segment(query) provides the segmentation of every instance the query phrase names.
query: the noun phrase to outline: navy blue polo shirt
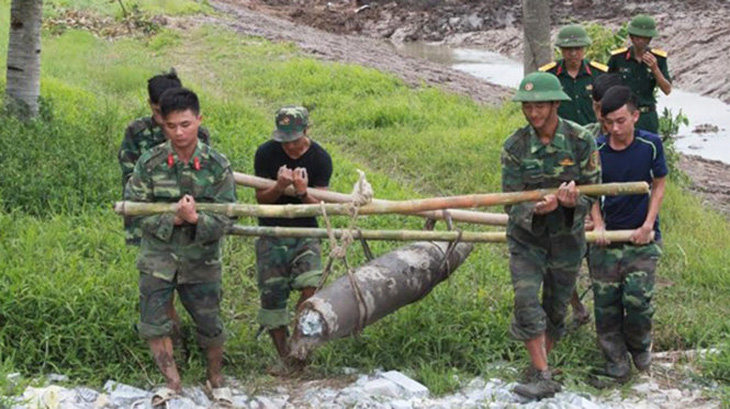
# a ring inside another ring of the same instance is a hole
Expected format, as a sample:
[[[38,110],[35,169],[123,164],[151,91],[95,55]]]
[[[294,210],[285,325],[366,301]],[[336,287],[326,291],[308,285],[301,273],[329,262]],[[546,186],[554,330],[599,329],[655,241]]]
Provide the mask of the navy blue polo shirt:
[[[666,176],[668,172],[661,140],[656,134],[636,129],[634,135],[634,141],[625,149],[618,151],[611,148],[606,135],[598,136],[597,144],[601,160],[602,178],[602,183],[645,181],[651,185],[654,178],[661,178]],[[643,225],[648,213],[650,198],[649,194],[635,195],[607,196],[602,199],[602,210],[607,230],[635,229]],[[661,234],[659,226],[659,217],[657,216],[654,226],[655,236],[655,241],[661,241]]]

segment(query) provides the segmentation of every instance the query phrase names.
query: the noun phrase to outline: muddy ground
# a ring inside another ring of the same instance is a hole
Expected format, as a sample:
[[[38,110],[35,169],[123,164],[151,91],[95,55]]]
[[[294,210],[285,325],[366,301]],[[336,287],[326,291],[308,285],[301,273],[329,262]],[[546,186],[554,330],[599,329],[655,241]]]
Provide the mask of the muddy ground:
[[[325,60],[363,65],[394,74],[415,87],[424,83],[469,96],[478,101],[493,104],[501,103],[511,92],[507,89],[439,64],[398,54],[390,42],[423,40],[441,42],[455,46],[468,46],[501,53],[517,58],[522,54],[521,2],[516,0],[332,0],[212,0],[211,5],[229,18],[216,19],[217,23],[226,25],[243,34],[259,36],[275,41],[293,42],[304,52]],[[725,68],[730,49],[730,3],[726,0],[644,1],[578,0],[568,1],[552,0],[553,27],[574,19],[584,21],[597,21],[608,26],[616,27],[633,15],[640,12],[650,13],[657,18],[661,35],[652,43],[670,52],[670,66],[676,87],[730,102],[730,71]],[[689,155],[684,157],[679,165],[692,178],[694,190],[703,196],[708,204],[730,214],[730,165]]]
[[[226,0],[234,4],[244,4],[249,8],[280,17],[296,23],[339,34],[355,34],[372,38],[406,41],[420,40],[461,46],[467,45],[518,57],[522,54],[521,22],[522,18],[521,0],[334,0]],[[730,53],[730,2],[723,0],[649,1],[574,0],[570,1],[552,0],[553,28],[572,21],[595,21],[614,28],[627,21],[631,16],[641,12],[656,16],[661,35],[652,41],[654,45],[670,52],[670,67],[675,78],[675,85],[682,89],[730,101],[730,75],[723,62]]]

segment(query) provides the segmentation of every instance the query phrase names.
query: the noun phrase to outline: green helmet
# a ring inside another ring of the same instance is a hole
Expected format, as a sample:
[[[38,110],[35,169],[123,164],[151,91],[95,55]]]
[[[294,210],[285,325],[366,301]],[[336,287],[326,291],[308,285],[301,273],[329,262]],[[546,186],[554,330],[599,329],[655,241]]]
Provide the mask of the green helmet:
[[[513,101],[522,102],[568,101],[572,99],[564,92],[558,78],[552,74],[544,72],[533,72],[524,77],[517,92],[512,99]]]
[[[575,24],[564,26],[559,32],[555,44],[558,47],[564,48],[567,47],[588,47],[592,42],[585,29],[580,25]]]
[[[304,131],[308,126],[308,120],[309,114],[306,108],[299,106],[285,106],[278,110],[275,117],[276,128],[272,134],[272,139],[279,142],[290,142],[298,139],[304,135]]]
[[[658,32],[656,29],[656,24],[655,20],[651,17],[647,15],[636,15],[630,22],[627,30],[629,34],[637,36],[646,37],[650,37],[650,38],[658,36]]]

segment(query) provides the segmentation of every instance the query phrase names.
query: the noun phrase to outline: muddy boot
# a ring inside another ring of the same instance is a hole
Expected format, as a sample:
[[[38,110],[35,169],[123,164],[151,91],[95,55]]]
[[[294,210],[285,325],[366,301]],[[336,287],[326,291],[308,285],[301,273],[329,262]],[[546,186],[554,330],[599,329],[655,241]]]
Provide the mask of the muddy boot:
[[[534,370],[532,379],[528,383],[524,383],[516,386],[512,391],[519,395],[534,400],[539,400],[551,397],[561,390],[560,386],[557,382],[553,381],[549,370],[540,371],[538,370]]]
[[[650,370],[652,360],[652,356],[650,351],[642,351],[640,352],[631,352],[632,357],[634,364],[636,368],[639,372],[649,372]]]

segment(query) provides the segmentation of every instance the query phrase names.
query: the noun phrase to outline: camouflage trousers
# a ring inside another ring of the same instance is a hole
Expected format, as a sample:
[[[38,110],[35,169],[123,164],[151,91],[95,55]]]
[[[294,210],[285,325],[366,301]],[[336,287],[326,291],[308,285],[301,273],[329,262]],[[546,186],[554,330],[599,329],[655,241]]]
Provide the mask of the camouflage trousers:
[[[654,291],[655,270],[662,251],[659,244],[653,243],[642,246],[625,243],[616,243],[607,247],[591,246],[589,261],[593,291],[597,338],[607,360],[607,370],[617,376],[625,375],[630,369],[627,353],[635,354],[650,351],[652,340],[651,332],[654,309],[651,304]]]
[[[515,229],[508,234],[508,241],[510,252],[510,268],[514,294],[514,314],[510,329],[510,335],[517,340],[525,341],[533,339],[545,333],[554,340],[559,340],[566,332],[565,318],[585,250],[585,245],[581,225],[577,232],[567,232],[534,236],[520,229]],[[538,298],[542,288],[542,301]]]
[[[318,286],[322,273],[320,241],[318,239],[302,238],[285,238],[261,237],[256,242],[256,249],[258,280],[258,286],[260,291],[261,305],[258,316],[258,322],[267,329],[271,329],[289,325],[291,317],[287,309],[288,299],[291,291]]]
[[[173,324],[167,313],[166,308],[176,289],[183,305],[191,316],[196,326],[197,337],[199,345],[203,348],[213,347],[223,345],[225,338],[220,313],[221,289],[220,281],[207,282],[203,283],[178,284],[176,278],[172,281],[168,281],[154,277],[150,274],[140,273],[139,283],[140,299],[140,321],[135,325],[139,336],[146,340],[164,337],[169,337],[172,333]]]

